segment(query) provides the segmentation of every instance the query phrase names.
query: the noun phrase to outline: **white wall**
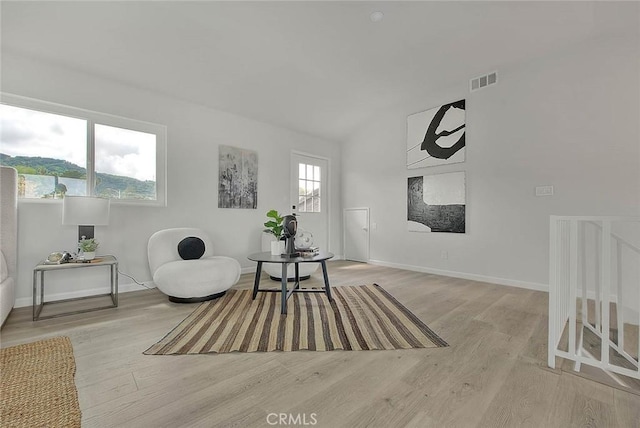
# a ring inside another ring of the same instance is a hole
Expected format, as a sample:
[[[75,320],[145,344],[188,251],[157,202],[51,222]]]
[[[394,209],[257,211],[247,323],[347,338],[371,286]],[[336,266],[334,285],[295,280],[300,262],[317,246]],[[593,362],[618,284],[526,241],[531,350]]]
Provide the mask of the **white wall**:
[[[612,39],[579,46],[550,58],[532,60],[525,64],[499,68],[499,84],[470,94],[467,81],[435,93],[418,93],[400,105],[387,109],[364,125],[343,147],[343,207],[371,207],[371,223],[377,223],[377,229],[371,231],[370,258],[375,263],[546,290],[548,282],[549,215],[640,215],[640,97],[639,42],[633,39]],[[408,115],[463,98],[466,98],[466,163],[411,170],[406,169],[406,119]],[[407,232],[407,177],[451,171],[466,171],[467,189],[467,234]],[[534,187],[553,184],[556,193],[550,197],[534,197]],[[441,257],[442,251],[448,252],[448,260]]]
[[[2,90],[9,93],[165,125],[168,129],[168,183],[167,208],[112,205],[110,225],[96,227],[96,237],[101,243],[99,253],[116,255],[120,263],[120,270],[133,276],[139,281],[150,281],[146,247],[149,236],[157,230],[169,227],[190,226],[203,228],[210,232],[216,246],[215,253],[236,258],[246,272],[256,268],[246,257],[249,253],[260,251],[260,232],[266,219],[265,213],[272,208],[288,213],[290,153],[293,149],[329,158],[331,162],[331,212],[330,251],[341,254],[340,149],[339,144],[123,85],[118,83],[3,52],[2,65]],[[30,305],[31,293],[32,268],[52,251],[74,248],[77,231],[75,227],[61,225],[61,205],[60,201],[51,203],[23,202],[19,203],[19,270],[17,294],[18,306]],[[218,147],[221,143],[257,151],[259,159],[258,210],[217,209]],[[83,275],[53,274],[47,278],[47,296],[66,297],[85,293],[88,280],[101,279],[105,283],[106,274],[97,272]],[[133,282],[121,275],[122,290]]]

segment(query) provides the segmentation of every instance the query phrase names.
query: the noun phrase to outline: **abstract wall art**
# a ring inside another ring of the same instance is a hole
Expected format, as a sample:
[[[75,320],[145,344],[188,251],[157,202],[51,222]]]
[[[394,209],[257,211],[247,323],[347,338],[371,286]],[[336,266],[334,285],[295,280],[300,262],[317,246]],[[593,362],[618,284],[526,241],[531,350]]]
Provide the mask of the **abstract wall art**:
[[[219,170],[218,203],[218,208],[232,208],[257,209],[258,163],[258,157],[257,152],[236,147],[220,145],[219,148]]]
[[[407,168],[412,169],[447,164],[465,162],[465,100],[460,100],[455,102],[443,105],[426,111],[410,115],[407,119]]]
[[[453,172],[413,177],[408,177],[408,189],[407,210],[408,230],[418,232],[438,232],[465,233],[465,211],[466,207],[465,172]]]

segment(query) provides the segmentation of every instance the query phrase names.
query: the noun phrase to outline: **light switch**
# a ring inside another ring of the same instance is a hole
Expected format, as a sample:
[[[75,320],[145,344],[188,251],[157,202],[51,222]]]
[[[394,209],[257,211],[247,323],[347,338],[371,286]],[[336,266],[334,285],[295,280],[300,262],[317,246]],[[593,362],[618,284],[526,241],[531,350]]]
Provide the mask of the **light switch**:
[[[554,194],[554,190],[553,186],[549,185],[545,186],[537,186],[535,189],[535,195],[538,196],[551,196]]]

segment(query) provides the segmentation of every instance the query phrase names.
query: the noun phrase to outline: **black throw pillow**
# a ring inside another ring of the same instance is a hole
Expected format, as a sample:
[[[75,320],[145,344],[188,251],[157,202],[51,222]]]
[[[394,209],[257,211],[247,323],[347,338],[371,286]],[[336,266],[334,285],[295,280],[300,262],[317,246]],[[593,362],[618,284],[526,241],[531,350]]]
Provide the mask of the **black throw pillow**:
[[[204,254],[205,250],[205,244],[200,238],[196,237],[187,237],[182,240],[178,245],[178,252],[181,258],[185,260],[190,260],[199,259]]]

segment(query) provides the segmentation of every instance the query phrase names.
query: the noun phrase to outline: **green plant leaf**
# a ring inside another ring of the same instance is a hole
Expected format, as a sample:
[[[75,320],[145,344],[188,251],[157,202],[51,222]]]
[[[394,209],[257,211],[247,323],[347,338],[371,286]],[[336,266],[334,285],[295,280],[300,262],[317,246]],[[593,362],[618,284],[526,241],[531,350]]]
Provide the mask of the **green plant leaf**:
[[[277,210],[271,210],[265,215],[268,217],[273,218],[277,221],[279,219],[281,219]]]
[[[268,211],[266,215],[268,218],[273,219],[268,221],[264,223],[264,226],[268,228],[264,231],[271,233],[279,239],[281,237],[283,228],[282,224],[283,218],[279,214],[277,210],[271,209],[273,210]]]

